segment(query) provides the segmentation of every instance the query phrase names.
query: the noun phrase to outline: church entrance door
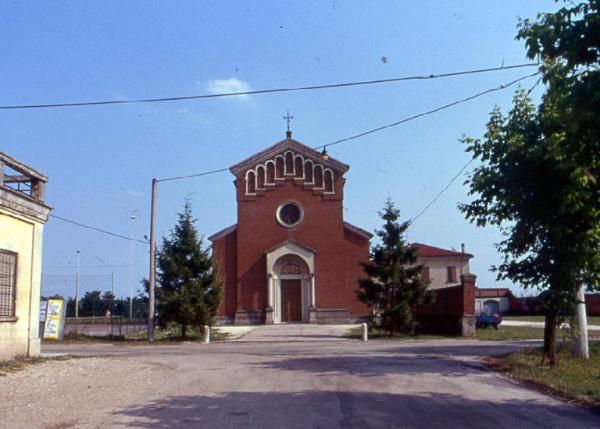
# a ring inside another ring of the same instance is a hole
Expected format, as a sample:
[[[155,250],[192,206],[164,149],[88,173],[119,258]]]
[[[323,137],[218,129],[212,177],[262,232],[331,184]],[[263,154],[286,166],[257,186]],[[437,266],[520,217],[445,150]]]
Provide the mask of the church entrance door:
[[[302,322],[302,280],[298,279],[281,279],[281,308],[282,312],[281,317],[282,322]]]

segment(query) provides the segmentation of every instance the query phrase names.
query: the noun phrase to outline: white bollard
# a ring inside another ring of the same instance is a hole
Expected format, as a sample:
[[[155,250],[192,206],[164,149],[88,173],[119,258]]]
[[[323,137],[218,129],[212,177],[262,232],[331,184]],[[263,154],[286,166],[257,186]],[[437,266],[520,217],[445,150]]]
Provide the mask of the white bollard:
[[[205,325],[203,331],[203,343],[210,343],[210,327],[207,325]]]
[[[368,339],[368,327],[367,323],[362,323],[361,328],[362,326],[362,341],[367,341]]]

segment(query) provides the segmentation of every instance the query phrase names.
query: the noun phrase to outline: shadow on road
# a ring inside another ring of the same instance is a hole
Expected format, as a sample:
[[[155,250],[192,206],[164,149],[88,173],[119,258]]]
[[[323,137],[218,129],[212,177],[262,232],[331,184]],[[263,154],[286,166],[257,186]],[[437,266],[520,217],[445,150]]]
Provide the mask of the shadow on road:
[[[493,402],[486,400],[470,399],[460,395],[432,393],[408,394],[393,394],[364,392],[303,391],[299,392],[234,392],[214,397],[208,396],[175,396],[116,412],[115,423],[127,427],[168,428],[212,428],[248,427],[265,429],[272,428],[426,428],[535,428],[562,427],[571,429],[599,427],[598,417],[592,413],[563,404],[513,400]]]

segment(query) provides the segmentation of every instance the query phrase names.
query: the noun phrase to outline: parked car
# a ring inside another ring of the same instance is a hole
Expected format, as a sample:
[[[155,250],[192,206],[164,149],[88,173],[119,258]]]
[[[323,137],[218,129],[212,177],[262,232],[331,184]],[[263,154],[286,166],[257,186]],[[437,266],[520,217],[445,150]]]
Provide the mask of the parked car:
[[[484,312],[477,317],[476,324],[476,328],[486,328],[489,326],[493,326],[496,330],[502,322],[502,317],[500,314],[496,313],[491,314],[487,314]]]

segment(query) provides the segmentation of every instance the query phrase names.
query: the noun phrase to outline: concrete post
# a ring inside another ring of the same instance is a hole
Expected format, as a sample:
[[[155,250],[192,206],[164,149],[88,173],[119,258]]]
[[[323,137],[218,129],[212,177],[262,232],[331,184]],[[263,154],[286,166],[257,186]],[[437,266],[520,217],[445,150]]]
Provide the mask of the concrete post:
[[[210,327],[207,325],[205,325],[203,331],[203,343],[210,343]]]
[[[362,341],[368,341],[368,327],[367,323],[362,323],[361,327],[362,333]]]
[[[589,359],[589,350],[588,339],[587,324],[584,288],[582,285],[577,293],[577,310],[576,314],[578,330],[577,335],[574,335],[573,342],[573,355],[578,358],[583,359]]]

